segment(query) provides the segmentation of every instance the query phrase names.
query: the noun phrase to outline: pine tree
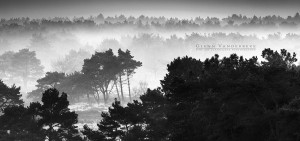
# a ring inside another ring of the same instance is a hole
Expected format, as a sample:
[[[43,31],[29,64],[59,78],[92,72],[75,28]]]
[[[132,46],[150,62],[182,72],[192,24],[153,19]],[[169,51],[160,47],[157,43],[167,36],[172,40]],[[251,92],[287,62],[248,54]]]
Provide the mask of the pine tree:
[[[21,97],[22,95],[20,93],[20,87],[17,87],[14,85],[10,87],[8,87],[1,79],[0,81],[0,109],[2,110],[8,106],[11,105],[22,105],[23,103],[22,99],[21,101]]]
[[[121,71],[119,75],[120,82],[121,88],[121,93],[123,93],[122,88],[122,80],[121,76],[124,74],[126,74],[127,80],[128,90],[130,101],[130,102],[132,101],[131,92],[130,82],[130,78],[135,72],[135,71],[137,68],[142,66],[142,63],[139,61],[134,60],[132,55],[131,54],[129,50],[126,50],[125,52],[120,49],[118,51],[118,59],[121,63]]]
[[[67,94],[63,92],[60,96],[59,92],[55,89],[52,88],[47,90],[43,93],[42,101],[43,105],[41,107],[39,115],[41,119],[39,120],[39,124],[43,125],[44,127],[48,127],[47,129],[43,129],[44,133],[48,136],[49,141],[55,140],[59,140],[63,139],[72,140],[78,138],[78,131],[76,130],[76,126],[73,125],[77,123],[77,116],[78,116],[75,112],[71,112],[69,108],[68,109],[69,103],[67,99]]]
[[[47,139],[50,141],[66,140],[69,141],[81,141],[82,139],[80,136],[76,126],[73,124],[77,124],[77,115],[75,112],[71,112],[68,107],[69,103],[67,99],[67,94],[63,93],[60,95],[56,89],[52,88],[45,91],[42,98],[42,105],[38,102],[30,103],[29,107],[17,106],[8,107],[4,110],[4,114],[0,118],[0,124],[3,130],[10,130],[10,134],[6,133],[3,137],[12,138],[16,139],[23,138],[20,140],[25,140],[29,139],[36,140],[43,140]]]

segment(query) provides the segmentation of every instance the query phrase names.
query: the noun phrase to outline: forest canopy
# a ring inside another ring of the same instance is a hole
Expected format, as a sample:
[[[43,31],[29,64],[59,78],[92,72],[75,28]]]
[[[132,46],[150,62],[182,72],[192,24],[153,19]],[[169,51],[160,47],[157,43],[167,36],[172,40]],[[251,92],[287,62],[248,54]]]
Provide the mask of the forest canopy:
[[[24,137],[29,136],[39,138],[47,137],[53,140],[59,139],[72,140],[86,140],[95,141],[116,140],[120,139],[126,141],[138,140],[165,141],[169,140],[174,141],[179,140],[183,141],[200,140],[210,141],[245,140],[257,140],[261,141],[276,140],[290,141],[299,139],[300,126],[299,101],[300,69],[295,63],[297,59],[295,53],[291,53],[284,49],[277,51],[267,48],[262,51],[261,55],[264,60],[259,62],[256,56],[247,59],[236,54],[221,58],[217,54],[202,61],[188,56],[176,58],[167,65],[167,73],[161,83],[161,87],[154,89],[149,89],[138,99],[125,105],[121,103],[120,99],[115,99],[108,111],[101,114],[101,119],[97,126],[97,131],[85,125],[81,131],[81,136],[77,133],[73,125],[77,120],[76,114],[67,110],[68,103],[67,94],[61,94],[55,89],[51,88],[43,92],[42,100],[43,104],[38,103],[32,103],[26,108],[21,105],[11,106],[4,109],[4,114],[0,118],[0,123],[6,126],[0,126],[2,131],[11,130],[11,132],[1,134],[0,139]],[[45,81],[50,77],[57,78],[52,80],[59,80],[65,74],[55,73],[49,73],[43,82],[52,82],[52,86],[56,85],[55,81]],[[60,110],[64,111],[67,117],[63,117],[62,122],[56,112],[60,113]],[[30,118],[32,114],[41,116],[40,120]],[[59,130],[52,130],[51,126],[60,125]],[[16,119],[15,114],[27,115]],[[19,135],[18,125],[24,132]],[[53,113],[46,112],[52,108],[56,111]],[[49,129],[42,129],[41,126],[50,126]],[[12,110],[21,112],[12,114]],[[108,49],[107,55],[112,55]],[[45,137],[39,136],[41,132]]]

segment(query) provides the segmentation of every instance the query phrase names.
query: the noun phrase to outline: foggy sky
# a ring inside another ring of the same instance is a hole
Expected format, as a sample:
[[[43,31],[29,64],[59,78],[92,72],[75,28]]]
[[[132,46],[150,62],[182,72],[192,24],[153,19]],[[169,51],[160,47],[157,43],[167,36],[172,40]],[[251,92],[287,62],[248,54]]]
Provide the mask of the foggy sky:
[[[106,16],[111,16],[123,14],[126,16],[138,16],[142,14],[149,16],[161,16],[172,17],[187,18],[187,19],[198,16],[204,17],[209,16],[226,17],[233,14],[241,14],[249,16],[258,15],[258,16],[273,15],[279,15],[285,17],[289,15],[294,15],[295,13],[300,11],[300,0],[180,0],[182,1],[176,0],[0,0],[0,18],[22,17],[41,18],[54,17],[56,16],[61,17],[88,16],[92,15],[94,16],[102,13]]]

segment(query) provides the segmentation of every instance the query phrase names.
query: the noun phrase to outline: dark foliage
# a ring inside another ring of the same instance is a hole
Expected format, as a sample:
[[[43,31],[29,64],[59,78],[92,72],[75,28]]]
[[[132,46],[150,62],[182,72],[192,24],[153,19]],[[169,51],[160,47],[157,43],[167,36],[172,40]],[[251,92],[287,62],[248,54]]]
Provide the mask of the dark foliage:
[[[73,125],[77,123],[77,114],[74,112],[72,112],[68,109],[69,103],[67,99],[67,95],[64,93],[61,94],[55,89],[52,88],[45,91],[42,98],[42,104],[38,103],[32,103],[26,108],[22,106],[14,106],[8,107],[4,110],[4,114],[0,118],[1,130],[5,131],[9,130],[9,133],[4,133],[1,137],[2,140],[43,140],[47,139],[50,141],[69,140],[73,141],[82,140],[80,136],[76,126]]]
[[[95,134],[104,136],[103,140],[114,140],[118,139],[127,140],[150,140],[157,141],[161,140],[186,141],[202,140],[211,141],[251,141],[255,140],[260,141],[286,141],[299,140],[299,135],[300,131],[299,124],[299,90],[299,71],[294,64],[297,60],[295,54],[292,55],[283,49],[279,53],[270,49],[265,49],[262,53],[262,57],[266,60],[259,63],[257,57],[253,57],[249,59],[245,59],[234,54],[228,57],[220,59],[218,55],[204,61],[197,60],[189,57],[177,58],[168,65],[168,73],[161,82],[163,89],[149,90],[140,97],[141,102],[135,101],[132,103],[128,103],[126,107],[121,106],[119,101],[114,102],[108,113],[102,113],[103,120],[98,125],[99,129],[96,132],[88,129],[83,130],[92,141]]]
[[[297,135],[292,136],[281,130],[291,129],[285,124],[281,124],[288,120],[295,121],[299,118],[296,113],[294,116],[288,115],[290,108],[282,108],[289,104],[294,98],[299,96],[299,72],[295,70],[294,62],[296,62],[295,54],[292,55],[285,50],[283,50],[279,53],[270,49],[265,49],[262,53],[262,57],[267,60],[259,63],[256,57],[245,59],[234,54],[229,57],[225,57],[221,60],[217,54],[210,59],[206,59],[204,62],[187,57],[175,59],[168,67],[169,72],[161,82],[167,98],[172,102],[170,111],[168,115],[168,122],[170,125],[170,140],[219,140],[223,141],[230,140],[297,140]],[[300,132],[296,127],[288,131],[294,133]]]
[[[14,85],[10,87],[8,87],[1,79],[0,81],[0,110],[2,110],[8,106],[11,105],[22,105],[23,103],[22,99],[21,101],[21,97],[22,95],[20,93],[20,87],[17,87]]]
[[[86,96],[89,102],[91,102],[90,97],[93,97],[99,105],[101,98],[101,93],[105,104],[110,100],[110,95],[115,88],[117,92],[119,100],[122,98],[122,101],[124,101],[123,87],[126,83],[128,87],[130,102],[132,99],[131,94],[130,79],[135,72],[136,69],[143,64],[139,61],[134,60],[129,50],[123,51],[120,48],[118,51],[118,56],[115,56],[111,48],[104,52],[95,52],[89,59],[85,59],[82,67],[82,71],[80,72],[75,71],[75,72],[67,74],[59,72],[47,72],[45,77],[41,78],[37,80],[37,88],[29,93],[28,97],[36,101],[41,99],[41,92],[42,92],[49,88],[55,88],[61,91],[67,92],[69,94],[71,102],[76,102],[80,101],[80,98]],[[125,76],[125,80],[121,77]],[[119,91],[122,95],[120,97]]]
[[[149,140],[151,141],[164,140],[167,134],[166,125],[166,120],[167,102],[162,93],[159,89],[155,90],[148,90],[145,95],[141,96],[141,102],[135,101],[133,103],[129,103],[126,107],[121,106],[119,101],[115,101],[109,109],[108,113],[103,112],[102,115],[103,119],[98,125],[98,131],[93,131],[88,128],[83,131],[87,138],[93,141],[97,139],[94,138],[95,134],[100,135],[106,137],[102,140],[112,140],[121,139],[125,141],[130,141],[137,140],[135,141]]]

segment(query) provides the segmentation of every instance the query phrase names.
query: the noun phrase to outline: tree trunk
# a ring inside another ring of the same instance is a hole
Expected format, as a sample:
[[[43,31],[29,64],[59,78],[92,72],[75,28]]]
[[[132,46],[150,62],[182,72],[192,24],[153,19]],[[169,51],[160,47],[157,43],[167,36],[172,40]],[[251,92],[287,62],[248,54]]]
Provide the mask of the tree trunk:
[[[107,102],[106,93],[104,92],[102,92],[103,96],[104,103],[106,106]]]
[[[114,82],[115,83],[115,87],[117,92],[118,99],[121,100],[120,97],[118,88],[116,79]]]
[[[106,100],[105,98],[105,104],[108,102],[109,98],[109,94],[106,90],[105,94],[106,92],[106,98],[105,96]]]
[[[120,87],[122,99],[123,103],[124,101],[123,89],[122,82],[122,75],[120,73],[119,76]]]
[[[131,98],[130,84],[129,75],[127,71],[127,75],[128,87],[129,95],[130,103],[132,99]]]

